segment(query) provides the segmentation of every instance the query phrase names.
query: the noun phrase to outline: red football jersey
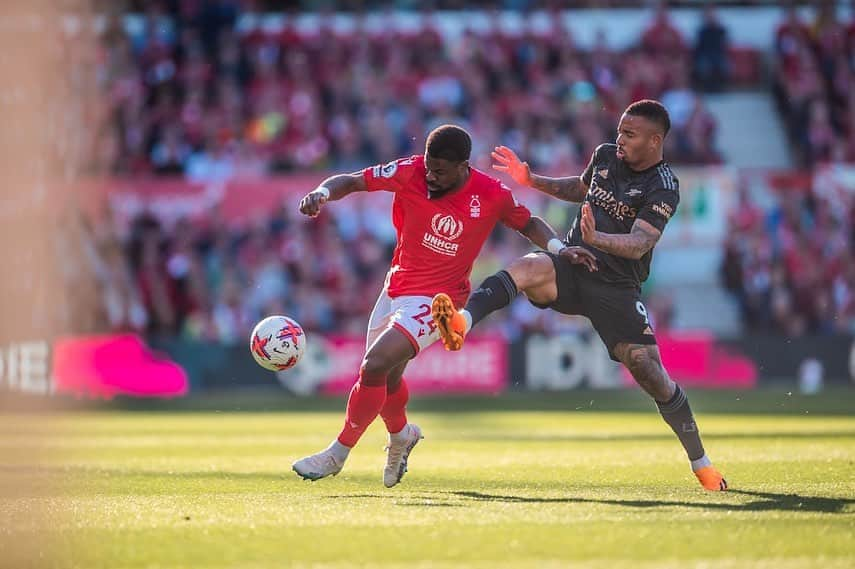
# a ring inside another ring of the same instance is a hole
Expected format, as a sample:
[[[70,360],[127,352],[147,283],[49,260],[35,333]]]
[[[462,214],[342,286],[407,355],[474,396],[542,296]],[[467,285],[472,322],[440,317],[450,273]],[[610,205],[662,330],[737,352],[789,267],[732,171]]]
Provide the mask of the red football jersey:
[[[512,229],[521,230],[528,222],[532,214],[525,206],[518,203],[509,189],[498,180],[472,167],[468,180],[462,188],[434,199],[429,199],[425,176],[424,156],[417,155],[362,170],[368,191],[383,190],[394,192],[392,218],[398,236],[390,271],[387,277],[389,297],[410,295],[431,296],[442,291],[450,295],[456,306],[463,306],[470,292],[469,278],[474,261],[495,225],[500,221]]]

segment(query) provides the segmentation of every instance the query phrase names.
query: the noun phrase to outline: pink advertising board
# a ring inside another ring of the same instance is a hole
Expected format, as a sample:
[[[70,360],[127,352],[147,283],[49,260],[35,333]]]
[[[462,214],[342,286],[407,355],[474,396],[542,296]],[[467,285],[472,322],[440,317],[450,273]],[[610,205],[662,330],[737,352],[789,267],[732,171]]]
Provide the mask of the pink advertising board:
[[[181,366],[162,355],[152,351],[139,336],[132,334],[106,334],[63,338],[57,340],[53,347],[53,380],[55,393],[81,397],[110,399],[117,396],[173,398],[187,395],[189,388],[188,378]]]
[[[756,387],[758,376],[757,366],[752,360],[744,356],[728,352],[716,339],[712,334],[704,331],[682,331],[669,334],[665,333],[656,335],[663,364],[672,378],[685,386],[719,389],[747,389]],[[625,368],[621,368],[625,385],[635,385],[634,381]]]
[[[447,352],[437,343],[422,352],[410,362],[404,374],[411,393],[469,393],[496,394],[505,390],[508,377],[508,345],[503,339],[471,337],[467,339],[466,349],[459,352]],[[360,338],[327,337],[329,365],[329,372],[320,388],[321,393],[339,394],[348,392],[356,380],[360,362],[364,353],[364,340]]]

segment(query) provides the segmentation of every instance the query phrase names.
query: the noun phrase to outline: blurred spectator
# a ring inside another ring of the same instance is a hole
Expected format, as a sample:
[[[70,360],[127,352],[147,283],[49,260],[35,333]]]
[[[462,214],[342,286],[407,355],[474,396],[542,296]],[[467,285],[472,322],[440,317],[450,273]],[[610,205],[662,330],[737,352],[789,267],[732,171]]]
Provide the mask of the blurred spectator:
[[[694,84],[703,91],[720,91],[726,87],[729,70],[728,57],[728,44],[727,31],[718,19],[714,5],[708,5],[704,8],[703,22],[698,31],[693,53],[693,74]]]
[[[643,48],[655,55],[663,57],[672,57],[686,51],[686,45],[681,33],[671,21],[665,1],[657,3],[653,21],[643,33],[641,43]]]

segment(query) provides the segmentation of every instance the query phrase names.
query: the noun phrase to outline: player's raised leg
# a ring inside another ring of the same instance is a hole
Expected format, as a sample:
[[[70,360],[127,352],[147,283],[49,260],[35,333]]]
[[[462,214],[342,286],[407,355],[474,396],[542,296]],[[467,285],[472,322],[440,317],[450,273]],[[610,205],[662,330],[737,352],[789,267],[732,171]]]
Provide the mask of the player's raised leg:
[[[432,302],[432,315],[439,331],[441,340],[446,350],[456,351],[462,347],[466,333],[476,324],[489,314],[508,305],[520,291],[535,303],[549,305],[557,299],[556,273],[552,260],[548,255],[541,253],[531,253],[514,261],[506,268],[486,278],[477,289],[473,291],[464,309],[459,311],[453,305],[451,298],[445,293],[436,294]]]
[[[351,450],[368,427],[378,415],[386,402],[387,390],[387,376],[392,370],[413,357],[415,349],[403,332],[391,326],[382,333],[366,352],[360,367],[358,380],[350,392],[344,424],[339,436],[323,451],[296,461],[292,466],[293,470],[305,479],[316,480],[340,472]]]
[[[638,384],[654,399],[661,415],[678,437],[688,456],[693,471],[704,488],[713,491],[727,490],[727,483],[723,476],[712,464],[706,454],[686,395],[677,383],[671,380],[661,361],[658,346],[637,344],[619,343],[614,347],[614,354],[628,369]]]
[[[418,442],[423,438],[421,430],[417,425],[408,422],[406,412],[406,406],[409,399],[409,389],[403,374],[406,363],[398,366],[387,375],[387,397],[380,414],[387,428],[389,437],[386,449],[387,455],[383,473],[383,479],[385,487],[392,487],[399,483],[407,470],[407,463],[410,453]]]

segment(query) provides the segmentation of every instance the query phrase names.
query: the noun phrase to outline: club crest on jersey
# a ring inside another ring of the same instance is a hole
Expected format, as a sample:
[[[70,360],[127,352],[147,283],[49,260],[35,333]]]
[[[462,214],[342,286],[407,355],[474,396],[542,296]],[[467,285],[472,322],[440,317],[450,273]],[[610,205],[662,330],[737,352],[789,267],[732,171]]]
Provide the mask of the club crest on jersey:
[[[471,199],[469,204],[470,210],[470,218],[479,218],[481,210],[481,205],[478,194],[474,194]]]
[[[603,179],[607,179],[608,177],[609,172],[607,168],[602,168],[597,170],[597,174]]]
[[[433,216],[431,223],[431,232],[425,232],[422,243],[426,247],[437,253],[450,256],[456,256],[460,244],[452,242],[459,238],[463,230],[463,222],[448,214],[438,213]]]

